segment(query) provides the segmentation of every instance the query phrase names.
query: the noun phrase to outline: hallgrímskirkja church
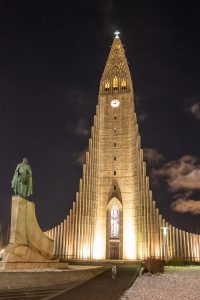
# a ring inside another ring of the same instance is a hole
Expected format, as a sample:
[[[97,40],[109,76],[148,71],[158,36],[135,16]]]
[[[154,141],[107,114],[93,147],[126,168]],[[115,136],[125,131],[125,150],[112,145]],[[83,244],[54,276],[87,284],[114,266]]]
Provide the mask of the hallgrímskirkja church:
[[[89,141],[89,149],[86,155],[86,161],[83,165],[83,173],[73,206],[65,220],[54,228],[47,231],[46,235],[54,240],[54,256],[65,259],[117,259],[124,260],[129,259],[133,260],[151,257],[163,258],[178,257],[193,260],[200,260],[200,235],[190,233],[176,228],[168,223],[159,212],[149,187],[149,179],[146,175],[146,164],[143,159],[143,155],[134,104],[134,91],[131,76],[121,41],[117,33],[112,45],[100,83],[98,102]]]

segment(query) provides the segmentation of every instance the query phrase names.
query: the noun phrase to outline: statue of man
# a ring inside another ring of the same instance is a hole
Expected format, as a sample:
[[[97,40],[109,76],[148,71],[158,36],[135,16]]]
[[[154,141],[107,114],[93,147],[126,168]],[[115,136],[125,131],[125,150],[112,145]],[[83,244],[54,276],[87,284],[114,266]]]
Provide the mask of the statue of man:
[[[32,171],[27,159],[25,157],[22,162],[23,163],[18,164],[16,168],[14,176],[12,182],[12,188],[14,191],[15,195],[19,195],[25,198],[31,195],[32,195]]]

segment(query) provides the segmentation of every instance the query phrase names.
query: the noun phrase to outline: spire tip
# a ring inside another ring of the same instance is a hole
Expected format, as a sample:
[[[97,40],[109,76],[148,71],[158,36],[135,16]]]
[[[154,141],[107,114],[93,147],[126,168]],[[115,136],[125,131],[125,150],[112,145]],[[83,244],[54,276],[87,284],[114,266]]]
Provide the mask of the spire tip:
[[[117,30],[113,33],[115,34],[115,38],[119,38],[119,36],[120,32]]]

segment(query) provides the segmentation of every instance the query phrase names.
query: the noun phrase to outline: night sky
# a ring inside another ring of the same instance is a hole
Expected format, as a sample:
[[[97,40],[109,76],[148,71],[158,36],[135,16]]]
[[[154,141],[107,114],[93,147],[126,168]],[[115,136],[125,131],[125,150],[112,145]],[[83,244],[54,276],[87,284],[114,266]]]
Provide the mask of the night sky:
[[[162,214],[172,225],[191,232],[200,232],[200,63],[200,1],[114,1],[70,1],[48,1],[6,0],[0,2],[0,222],[5,230],[10,221],[11,197],[12,197],[11,182],[16,165],[21,161],[23,157],[27,157],[32,167],[33,174],[34,194],[32,198],[36,205],[36,210],[39,222],[43,230],[50,228],[63,221],[70,209],[79,185],[79,179],[82,174],[82,162],[87,146],[98,96],[99,83],[114,36],[113,32],[117,29],[121,32],[120,36],[125,49],[134,84],[136,108],[142,144],[145,152],[153,195]]]

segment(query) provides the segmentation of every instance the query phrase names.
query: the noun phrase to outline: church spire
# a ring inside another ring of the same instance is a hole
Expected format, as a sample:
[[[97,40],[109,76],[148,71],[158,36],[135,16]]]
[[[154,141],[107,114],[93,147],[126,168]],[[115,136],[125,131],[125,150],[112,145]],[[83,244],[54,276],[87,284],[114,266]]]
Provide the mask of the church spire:
[[[120,32],[116,30],[115,35],[115,36],[106,64],[101,80],[100,85],[100,94],[103,95],[122,94],[133,91],[132,90],[132,82],[130,73],[126,57],[125,55],[123,46],[119,37]]]

